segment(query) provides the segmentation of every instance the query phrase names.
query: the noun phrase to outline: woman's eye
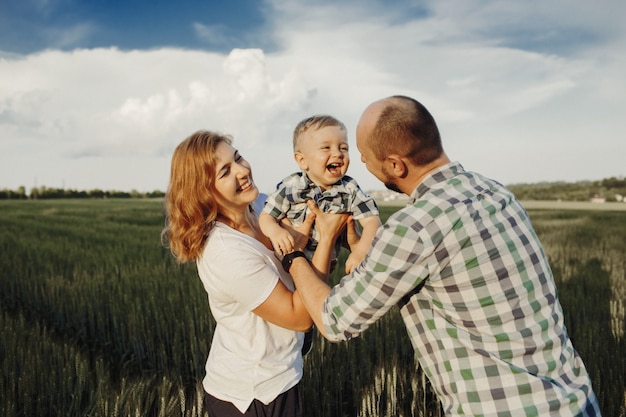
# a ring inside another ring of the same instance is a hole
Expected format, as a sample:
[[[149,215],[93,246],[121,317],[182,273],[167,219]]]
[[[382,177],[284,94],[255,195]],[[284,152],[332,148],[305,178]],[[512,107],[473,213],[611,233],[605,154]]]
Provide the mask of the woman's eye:
[[[224,167],[221,171],[219,171],[218,175],[218,179],[224,178],[225,177],[230,173],[230,169],[228,167]]]

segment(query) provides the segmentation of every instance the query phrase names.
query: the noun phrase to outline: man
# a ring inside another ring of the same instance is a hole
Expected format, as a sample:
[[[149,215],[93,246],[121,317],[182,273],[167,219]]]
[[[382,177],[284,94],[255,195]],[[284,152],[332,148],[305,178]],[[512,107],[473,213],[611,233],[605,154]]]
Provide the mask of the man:
[[[336,287],[330,289],[298,254],[287,255],[283,263],[293,277],[305,305],[322,335],[332,341],[342,341],[357,336],[394,306],[398,305],[419,361],[435,389],[447,415],[518,416],[597,416],[600,411],[588,374],[567,333],[552,274],[545,254],[525,211],[513,194],[500,184],[475,173],[465,171],[459,163],[450,161],[443,150],[437,125],[425,107],[409,97],[395,96],[372,103],[363,113],[356,129],[357,145],[367,169],[390,189],[410,195],[410,204],[397,212],[380,228],[364,261]],[[315,210],[319,223],[325,219]]]

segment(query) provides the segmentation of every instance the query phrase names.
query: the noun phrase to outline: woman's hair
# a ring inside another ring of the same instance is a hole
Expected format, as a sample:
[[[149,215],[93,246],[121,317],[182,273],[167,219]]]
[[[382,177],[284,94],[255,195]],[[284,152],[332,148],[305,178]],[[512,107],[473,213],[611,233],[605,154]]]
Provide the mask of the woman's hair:
[[[344,124],[333,116],[327,115],[314,115],[299,122],[295,128],[293,134],[293,149],[295,153],[300,150],[301,135],[310,129],[318,130],[325,127],[336,126],[345,131],[347,130]]]
[[[165,197],[165,208],[166,222],[161,237],[163,243],[168,246],[178,262],[182,263],[195,260],[201,255],[205,241],[218,214],[218,206],[215,196],[216,161],[215,153],[217,146],[221,143],[232,144],[232,137],[205,130],[201,130],[194,133],[177,146],[172,157],[170,181]]]
[[[433,117],[427,109],[419,102],[409,97],[403,96],[393,96],[387,101],[387,105],[380,114],[372,135],[369,139],[369,144],[378,160],[383,160],[389,155],[395,153],[408,158],[418,165],[425,165],[440,157],[443,151],[439,130]]]

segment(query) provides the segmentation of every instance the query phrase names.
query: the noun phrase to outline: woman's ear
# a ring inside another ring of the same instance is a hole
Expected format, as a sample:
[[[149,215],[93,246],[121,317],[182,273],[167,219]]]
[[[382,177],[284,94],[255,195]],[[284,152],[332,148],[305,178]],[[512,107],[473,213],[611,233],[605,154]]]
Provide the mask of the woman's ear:
[[[298,151],[294,153],[294,158],[301,170],[305,171],[308,170],[308,165],[304,156],[301,152]]]

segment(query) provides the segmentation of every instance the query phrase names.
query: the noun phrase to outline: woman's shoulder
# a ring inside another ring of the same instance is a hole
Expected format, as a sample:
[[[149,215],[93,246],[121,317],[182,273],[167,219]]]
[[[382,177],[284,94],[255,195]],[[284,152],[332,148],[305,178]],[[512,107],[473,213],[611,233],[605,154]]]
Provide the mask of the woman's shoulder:
[[[254,246],[255,239],[232,228],[220,222],[216,222],[214,226],[211,230],[207,238],[205,246],[216,249],[221,248],[226,248],[229,250],[236,250],[240,247]]]
[[[223,261],[231,260],[243,257],[249,257],[254,254],[266,256],[269,250],[259,241],[245,234],[231,228],[219,222],[217,222],[208,235],[203,252],[203,257],[218,258]]]

